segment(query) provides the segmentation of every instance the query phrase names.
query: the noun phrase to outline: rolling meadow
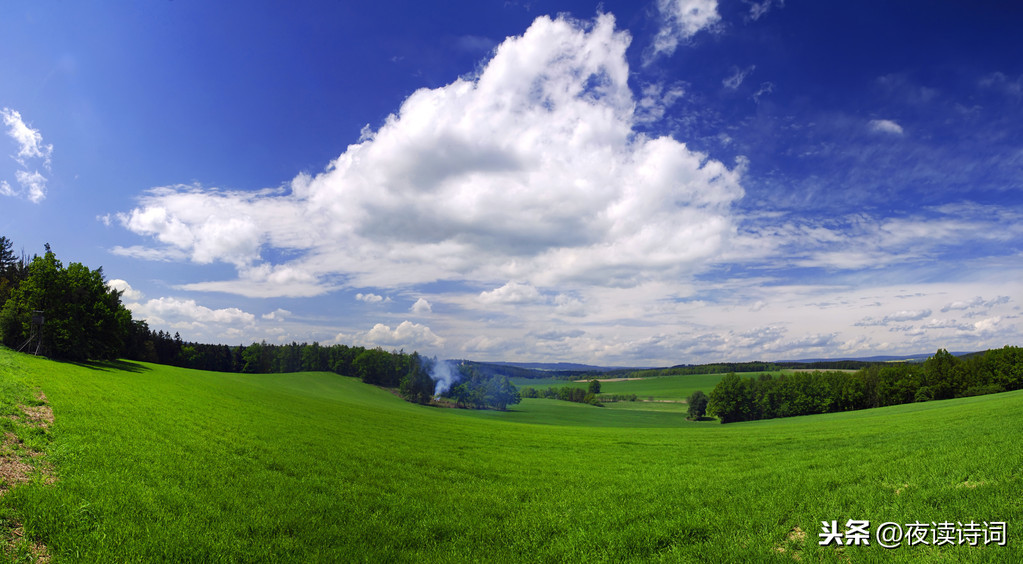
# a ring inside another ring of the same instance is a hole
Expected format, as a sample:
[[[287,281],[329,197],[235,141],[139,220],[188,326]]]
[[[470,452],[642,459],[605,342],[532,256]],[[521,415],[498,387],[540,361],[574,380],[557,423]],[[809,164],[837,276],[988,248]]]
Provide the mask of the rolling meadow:
[[[998,562],[1023,560],[1018,534],[1021,516],[1023,391],[858,411],[733,424],[685,421],[683,413],[651,407],[605,408],[552,400],[526,399],[504,411],[450,409],[409,404],[388,391],[334,373],[248,374],[207,372],[143,363],[62,363],[0,349],[0,391],[3,413],[14,414],[42,391],[55,419],[43,431],[3,418],[7,441],[39,451],[32,477],[23,483],[5,483],[0,509],[9,542],[6,558],[31,559],[25,543],[41,543],[55,562],[422,561],[513,561],[824,562],[925,561]],[[821,521],[882,523],[1007,522],[1006,545],[930,544],[820,546]],[[707,376],[681,376],[662,381],[608,382],[604,391],[678,399],[714,380]]]

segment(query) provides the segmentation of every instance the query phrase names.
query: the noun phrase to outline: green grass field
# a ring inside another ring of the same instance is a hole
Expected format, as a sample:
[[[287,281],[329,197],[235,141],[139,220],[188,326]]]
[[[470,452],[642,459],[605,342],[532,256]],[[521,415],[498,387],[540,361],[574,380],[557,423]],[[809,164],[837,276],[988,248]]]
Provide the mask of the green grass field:
[[[6,523],[22,522],[25,538],[44,543],[56,562],[245,561],[675,561],[724,562],[1023,561],[1020,541],[1023,391],[855,412],[725,425],[687,422],[678,413],[604,408],[547,400],[527,400],[506,412],[457,410],[415,406],[355,379],[324,373],[261,375],[220,374],[141,364],[83,366],[57,363],[0,349],[0,393],[7,405],[26,401],[35,387],[45,392],[56,421],[39,441],[58,478],[52,485],[39,480],[15,486],[0,499],[0,515]],[[821,520],[886,522],[1007,521],[1007,546],[818,546]]]

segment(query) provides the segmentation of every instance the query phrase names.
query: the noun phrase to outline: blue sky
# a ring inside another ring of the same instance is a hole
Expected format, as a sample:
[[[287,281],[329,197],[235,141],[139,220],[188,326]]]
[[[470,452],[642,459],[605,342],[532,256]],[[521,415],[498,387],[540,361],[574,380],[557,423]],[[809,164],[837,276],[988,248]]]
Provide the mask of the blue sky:
[[[179,0],[163,2],[4,2],[0,7],[0,232],[33,255],[48,241],[63,261],[100,266],[136,316],[188,340],[229,343],[313,341],[413,349],[450,358],[642,365],[973,350],[1020,343],[1023,255],[1023,11],[1010,2],[855,2],[652,0],[645,2],[204,2]]]

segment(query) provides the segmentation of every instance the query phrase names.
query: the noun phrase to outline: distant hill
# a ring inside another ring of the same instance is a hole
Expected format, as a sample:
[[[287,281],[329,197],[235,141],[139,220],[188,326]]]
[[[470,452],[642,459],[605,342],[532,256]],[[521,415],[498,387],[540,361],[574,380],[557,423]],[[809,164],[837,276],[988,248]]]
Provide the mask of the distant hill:
[[[563,362],[549,363],[531,363],[509,362],[490,362],[485,364],[508,366],[533,370],[560,372],[606,372],[628,370],[639,370],[646,369],[649,367],[617,367],[597,366],[584,364]]]
[[[553,377],[576,378],[610,374],[621,375],[646,371],[642,376],[660,376],[665,375],[771,371],[783,369],[811,369],[824,370],[847,369],[856,370],[875,363],[897,362],[922,363],[934,353],[921,353],[905,355],[881,355],[862,357],[813,358],[793,360],[780,360],[769,362],[724,362],[693,365],[683,364],[667,367],[613,367],[564,362],[547,363],[537,362],[485,362],[465,360],[452,360],[452,362],[474,365],[485,374],[525,378],[546,378]],[[952,352],[953,356],[962,357],[980,354],[976,352]],[[641,374],[631,374],[635,377]]]
[[[882,355],[866,357],[847,357],[817,358],[794,360],[779,360],[774,362],[781,364],[798,363],[814,363],[829,362],[846,361],[869,362],[873,363],[880,362],[923,362],[935,353],[925,353],[906,355]],[[951,352],[951,354],[957,357],[967,356],[977,354],[976,352]]]

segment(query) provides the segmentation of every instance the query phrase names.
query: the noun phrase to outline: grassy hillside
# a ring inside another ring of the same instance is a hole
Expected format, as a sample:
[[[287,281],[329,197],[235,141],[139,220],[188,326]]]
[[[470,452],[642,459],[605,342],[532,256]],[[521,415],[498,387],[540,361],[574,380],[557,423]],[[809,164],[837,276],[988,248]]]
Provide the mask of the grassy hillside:
[[[46,451],[59,480],[19,485],[0,499],[2,514],[24,523],[24,534],[64,561],[500,561],[794,561],[956,560],[970,562],[1019,561],[1023,451],[1017,443],[1023,429],[1023,392],[854,412],[729,425],[683,422],[678,414],[604,409],[550,400],[528,400],[504,413],[422,407],[406,403],[387,392],[332,373],[265,375],[220,374],[141,364],[86,366],[57,363],[0,349],[0,390],[37,386],[44,391],[56,417]],[[820,520],[885,522],[1008,521],[1008,546],[819,547]]]

